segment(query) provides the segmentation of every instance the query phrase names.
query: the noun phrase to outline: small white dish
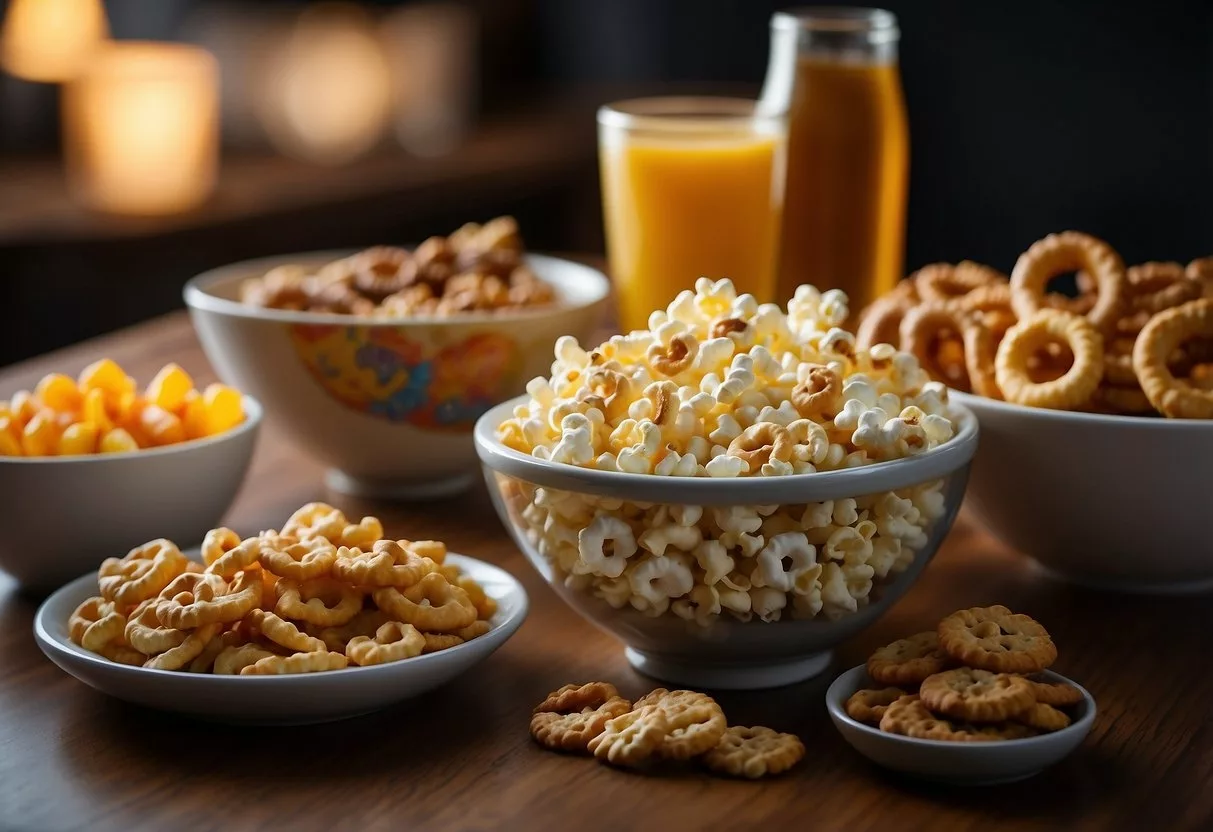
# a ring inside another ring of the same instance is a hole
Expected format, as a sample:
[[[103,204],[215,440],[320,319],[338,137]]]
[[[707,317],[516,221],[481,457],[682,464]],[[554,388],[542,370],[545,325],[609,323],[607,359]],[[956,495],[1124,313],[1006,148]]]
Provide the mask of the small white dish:
[[[986,742],[952,742],[914,738],[888,733],[854,720],[845,712],[845,703],[854,692],[864,688],[885,686],[873,683],[867,674],[866,667],[861,665],[843,673],[831,684],[826,693],[827,708],[835,726],[850,745],[878,765],[923,779],[954,785],[992,785],[1014,782],[1031,777],[1066,757],[1078,747],[1091,729],[1096,713],[1095,701],[1087,691],[1072,680],[1050,671],[1043,674],[1049,681],[1070,683],[1081,690],[1084,699],[1071,712],[1075,717],[1070,726],[1060,731],[1023,739]]]
[[[56,665],[99,691],[136,704],[224,723],[297,725],[338,720],[376,711],[436,688],[484,660],[514,634],[528,614],[528,598],[522,585],[505,570],[468,557],[449,553],[446,559],[477,581],[498,604],[490,632],[476,639],[449,649],[393,663],[308,674],[273,676],[222,676],[142,668],[113,663],[74,644],[68,637],[67,624],[70,614],[80,602],[96,594],[96,574],[85,575],[56,591],[39,607],[34,620],[34,635],[41,649]]]

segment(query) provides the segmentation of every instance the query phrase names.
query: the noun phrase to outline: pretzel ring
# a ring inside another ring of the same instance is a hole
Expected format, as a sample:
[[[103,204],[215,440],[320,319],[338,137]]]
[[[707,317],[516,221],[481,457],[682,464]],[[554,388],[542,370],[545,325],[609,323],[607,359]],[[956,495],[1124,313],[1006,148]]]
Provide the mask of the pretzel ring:
[[[190,633],[181,644],[150,658],[142,666],[149,668],[167,670],[178,670],[199,656],[213,637],[218,633],[220,624],[215,623],[202,626]]]
[[[963,295],[948,299],[944,302],[954,308],[960,309],[966,312],[1002,312],[1011,310],[1011,293],[1009,284],[1005,279],[1001,279],[997,282],[990,282],[980,285]]]
[[[214,660],[212,672],[217,675],[238,675],[246,667],[250,666],[263,659],[277,656],[272,652],[249,642],[248,644],[229,646],[222,650]]]
[[[1172,262],[1149,262],[1128,268],[1126,273],[1129,286],[1130,305],[1134,310],[1151,315],[1201,297],[1203,289],[1201,283],[1186,276],[1183,265]]]
[[[430,540],[412,540],[402,539],[397,542],[409,552],[419,558],[426,558],[441,566],[444,562],[447,554],[447,547],[442,541]]]
[[[899,329],[901,321],[912,306],[912,302],[905,298],[892,294],[888,294],[872,302],[863,312],[856,331],[856,343],[862,349],[869,349],[879,343],[887,343],[895,346],[899,344]]]
[[[1042,310],[1011,328],[999,346],[995,361],[997,383],[1008,401],[1026,406],[1069,410],[1079,408],[1087,402],[1095,391],[1103,374],[1103,350],[1102,339],[1089,319],[1056,310]],[[1075,357],[1071,366],[1059,379],[1038,383],[1033,382],[1028,370],[1028,358],[1053,341],[1065,342]]]
[[[188,631],[163,626],[159,620],[157,611],[158,599],[149,599],[136,608],[127,623],[124,632],[125,640],[132,647],[149,656],[160,654],[182,644],[189,635]]]
[[[355,524],[347,524],[341,533],[339,539],[331,542],[337,545],[363,548],[368,547],[384,536],[384,530],[381,522],[377,517],[367,516]]]
[[[181,629],[191,629],[213,623],[227,623],[239,620],[260,604],[263,586],[261,576],[255,572],[241,572],[230,586],[211,573],[196,575],[189,573],[180,577],[162,593],[162,598],[167,598],[159,605],[159,619],[164,625]],[[185,580],[190,577],[198,579],[191,583]],[[205,582],[205,578],[211,578],[213,582]]]
[[[295,537],[301,541],[316,537],[325,537],[331,541],[338,540],[348,524],[347,520],[341,511],[325,503],[315,502],[304,505],[293,513],[282,528],[282,535]]]
[[[824,417],[832,418],[838,411],[842,393],[842,380],[840,374],[834,369],[825,365],[810,365],[805,379],[793,388],[789,398],[799,414],[806,419],[820,419]]]
[[[698,352],[698,343],[693,335],[685,333],[673,337],[668,347],[657,344],[651,345],[648,350],[649,362],[653,369],[667,376],[674,376],[690,367]]]
[[[362,610],[363,593],[341,580],[323,577],[300,582],[281,578],[276,587],[277,599],[274,610],[279,616],[326,627],[336,626],[347,623]]]
[[[382,664],[410,658],[420,655],[425,645],[425,638],[413,625],[390,620],[378,628],[373,638],[365,636],[356,636],[347,643],[344,653],[350,661],[359,666]]]
[[[161,538],[132,549],[123,559],[108,558],[100,565],[98,584],[101,596],[122,606],[132,606],[157,595],[176,577],[186,569],[187,559],[171,541]]]
[[[262,542],[262,537],[250,537],[239,542],[236,546],[229,548],[208,564],[205,571],[218,575],[226,580],[232,579],[238,572],[260,568],[259,559]],[[220,547],[214,546],[212,553]]]
[[[303,542],[291,543],[281,548],[263,542],[259,548],[259,562],[263,568],[280,577],[296,581],[303,581],[322,576],[329,572],[337,557],[338,549],[324,538],[314,538]]]
[[[415,282],[417,271],[405,268],[410,260],[409,252],[405,249],[388,246],[377,246],[368,249],[350,258],[349,266],[353,273],[353,287],[374,302],[378,303],[388,296],[406,288]]]
[[[461,629],[470,625],[477,619],[477,611],[464,590],[451,584],[442,574],[432,573],[426,575],[415,585],[402,592],[394,587],[387,587],[376,590],[373,594],[376,604],[395,618],[405,623],[412,624],[420,630],[446,632]]]
[[[298,653],[285,657],[273,655],[268,656],[240,669],[240,675],[275,675],[296,674],[343,669],[348,666],[348,660],[344,654],[329,652],[310,652],[306,653]]]
[[[1188,278],[1196,281],[1203,285],[1203,297],[1208,298],[1213,298],[1213,257],[1206,257],[1193,260],[1186,266],[1185,273]]]
[[[239,535],[229,528],[222,527],[208,530],[200,547],[200,553],[203,564],[209,566],[229,551],[240,545],[241,539]]]
[[[1086,316],[1093,326],[1100,331],[1111,331],[1126,306],[1128,286],[1124,265],[1118,253],[1106,243],[1094,237],[1078,232],[1069,231],[1050,235],[1035,243],[1018,259],[1011,276],[1012,307],[1021,320],[1027,319],[1046,305],[1044,297],[1049,279],[1065,271],[1082,269],[1095,281],[1098,291],[1094,304]]]
[[[69,636],[74,643],[92,652],[100,652],[104,647],[121,638],[126,622],[125,617],[118,611],[113,603],[99,597],[92,597],[81,603],[71,615],[69,619]]]
[[[1170,418],[1213,419],[1213,391],[1201,389],[1175,377],[1167,365],[1167,360],[1185,341],[1195,338],[1213,339],[1213,299],[1200,299],[1159,313],[1150,320],[1136,340],[1133,352],[1133,365],[1143,390],[1153,406],[1162,414]]]
[[[296,652],[326,652],[328,648],[324,640],[302,633],[295,624],[285,620],[273,613],[260,609],[254,609],[249,612],[244,619],[262,635],[276,644]]]
[[[945,301],[965,296],[970,292],[986,285],[1004,281],[1005,277],[993,268],[970,261],[963,261],[955,265],[944,263],[931,264],[920,269],[914,274],[916,290],[925,301]]]
[[[785,462],[790,461],[793,450],[793,442],[784,427],[768,422],[759,422],[748,428],[730,442],[727,453],[746,462],[751,473],[757,472],[762,465],[773,459]]]
[[[906,315],[901,324],[901,337],[902,349],[915,355],[924,369],[935,379],[961,390],[970,390],[979,382],[982,386],[981,395],[1002,398],[992,378],[993,342],[991,334],[977,319],[975,314],[961,311],[947,304],[927,303],[914,308]],[[960,368],[944,362],[940,355],[940,346],[952,332],[959,337],[962,346],[964,366]]]
[[[396,541],[380,540],[375,543],[372,552],[367,552],[343,547],[337,551],[333,568],[334,576],[356,585],[374,587],[409,587],[419,582],[425,575],[438,570],[438,564],[427,558],[421,558],[408,551]]]

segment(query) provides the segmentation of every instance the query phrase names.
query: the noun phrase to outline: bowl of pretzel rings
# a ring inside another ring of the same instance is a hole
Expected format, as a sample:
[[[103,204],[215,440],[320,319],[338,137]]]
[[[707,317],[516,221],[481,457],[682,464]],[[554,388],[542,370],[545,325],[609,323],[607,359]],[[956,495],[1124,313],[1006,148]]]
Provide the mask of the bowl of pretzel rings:
[[[915,354],[925,368],[978,416],[983,436],[967,490],[969,508],[1005,543],[1033,557],[1046,570],[1078,584],[1129,592],[1196,592],[1213,588],[1213,546],[1207,534],[1207,516],[1213,508],[1213,491],[1207,487],[1207,460],[1213,457],[1213,257],[1187,263],[1151,262],[1127,267],[1111,245],[1087,234],[1069,231],[1044,237],[1019,257],[1009,278],[989,266],[968,262],[925,266],[863,311],[856,332],[861,347],[886,341]],[[1051,291],[1073,274],[1071,292]]]
[[[133,703],[219,722],[261,724],[304,724],[341,719],[375,711],[438,687],[485,659],[513,635],[527,615],[528,599],[519,581],[495,566],[448,551],[440,541],[391,540],[375,516],[354,521],[330,506],[316,502],[298,509],[281,528],[242,538],[227,527],[212,529],[194,559],[161,538],[104,561],[96,572],[73,581],[48,597],[35,616],[34,635],[43,652],[65,671],[102,692]]]

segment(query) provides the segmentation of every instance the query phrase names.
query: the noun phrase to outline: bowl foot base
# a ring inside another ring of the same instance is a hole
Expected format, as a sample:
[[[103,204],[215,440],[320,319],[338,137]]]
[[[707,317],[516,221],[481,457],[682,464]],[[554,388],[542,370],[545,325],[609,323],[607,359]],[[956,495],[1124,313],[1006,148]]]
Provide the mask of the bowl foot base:
[[[431,481],[383,480],[356,477],[335,469],[329,469],[325,476],[326,485],[333,491],[353,497],[400,501],[443,499],[462,493],[472,486],[478,475],[474,472]]]
[[[753,690],[779,687],[800,682],[820,674],[830,666],[832,654],[828,651],[797,659],[764,661],[760,663],[739,662],[734,664],[686,662],[645,652],[627,646],[624,654],[634,669],[643,674],[666,682],[698,688],[722,690]]]
[[[1044,574],[1056,580],[1093,590],[1142,595],[1189,595],[1213,592],[1213,578],[1200,578],[1158,583],[1141,582],[1126,578],[1085,576],[1072,574],[1054,569],[1035,562],[1036,567]]]

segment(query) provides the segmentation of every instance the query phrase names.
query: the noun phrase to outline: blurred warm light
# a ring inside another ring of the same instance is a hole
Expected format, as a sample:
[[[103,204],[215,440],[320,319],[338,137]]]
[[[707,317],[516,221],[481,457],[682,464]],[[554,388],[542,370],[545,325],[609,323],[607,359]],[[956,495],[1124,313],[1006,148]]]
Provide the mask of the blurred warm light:
[[[43,82],[59,82],[69,80],[78,74],[99,44],[108,36],[108,27],[101,0],[10,0],[0,36],[0,64],[12,75],[29,80]]]
[[[308,9],[299,20],[292,35],[271,60],[258,110],[270,140],[284,153],[313,162],[338,164],[353,160],[369,151],[380,141],[390,121],[391,95],[388,65],[368,15],[359,7],[341,4],[323,4]]]
[[[218,67],[210,52],[184,44],[115,42],[103,48],[78,78],[66,86],[63,102],[64,143],[71,183],[87,204],[100,210],[124,214],[152,215],[180,212],[200,204],[213,190],[218,161]]]
[[[383,22],[381,30],[392,72],[392,82],[395,105],[395,132],[402,146],[419,155],[436,155],[453,149],[464,136],[471,122],[476,88],[476,63],[477,19],[469,9],[453,3],[442,2],[409,6],[391,14]]]

